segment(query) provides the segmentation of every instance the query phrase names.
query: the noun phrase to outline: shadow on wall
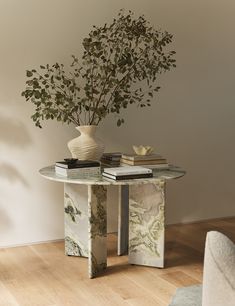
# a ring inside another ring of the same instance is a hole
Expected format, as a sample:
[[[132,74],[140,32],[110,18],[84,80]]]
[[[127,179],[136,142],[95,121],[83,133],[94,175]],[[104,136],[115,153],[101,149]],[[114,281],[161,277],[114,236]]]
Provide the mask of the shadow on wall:
[[[4,231],[8,228],[10,228],[11,224],[10,218],[8,216],[5,211],[0,208],[0,231],[1,233],[3,229]],[[0,207],[2,206],[0,202]]]
[[[9,164],[3,163],[1,164],[0,165],[0,178],[8,180],[10,183],[21,182],[25,187],[29,187],[29,185],[28,183],[22,175],[16,168]]]
[[[3,117],[5,116],[0,115],[0,143],[3,143],[11,146],[23,148],[31,144],[32,140],[24,124],[20,120],[8,117]]]

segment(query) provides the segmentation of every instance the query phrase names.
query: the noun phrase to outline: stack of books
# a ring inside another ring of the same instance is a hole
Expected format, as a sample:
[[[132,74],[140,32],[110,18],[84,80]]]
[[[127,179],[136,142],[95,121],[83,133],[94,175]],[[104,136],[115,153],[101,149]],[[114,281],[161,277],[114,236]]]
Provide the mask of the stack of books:
[[[101,171],[100,162],[96,161],[87,160],[67,159],[63,161],[56,162],[55,167],[55,171],[57,175],[63,176],[69,178],[77,178],[82,176],[83,177],[96,176],[100,175]]]
[[[120,165],[123,166],[129,165],[132,166],[142,166],[146,168],[155,169],[167,169],[169,168],[169,164],[168,164],[166,159],[164,158],[159,154],[143,155],[123,154],[121,159],[120,161]]]
[[[147,168],[136,166],[128,166],[124,167],[110,168],[105,168],[103,173],[102,174],[104,178],[106,178],[114,180],[127,180],[132,179],[149,178],[153,177],[153,175],[152,170]]]
[[[107,166],[116,167],[120,165],[120,160],[122,156],[122,153],[118,152],[115,152],[111,153],[104,153],[101,158],[102,165],[103,164]]]

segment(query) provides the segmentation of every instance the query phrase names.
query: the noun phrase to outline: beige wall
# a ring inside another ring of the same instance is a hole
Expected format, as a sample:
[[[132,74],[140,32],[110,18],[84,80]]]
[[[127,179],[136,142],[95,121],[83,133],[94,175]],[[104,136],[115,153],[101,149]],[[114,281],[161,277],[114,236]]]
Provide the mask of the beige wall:
[[[25,103],[20,96],[25,80],[24,71],[43,63],[68,62],[70,54],[79,54],[81,49],[81,41],[93,24],[101,24],[112,19],[120,8],[126,8],[145,15],[153,24],[169,31],[175,35],[174,48],[177,52],[177,70],[161,77],[162,89],[152,108],[141,112],[132,107],[126,114],[126,124],[120,128],[116,128],[113,118],[107,118],[100,128],[100,133],[107,145],[107,150],[127,150],[131,144],[139,144],[143,143],[152,145],[172,162],[185,168],[189,173],[183,178],[169,183],[167,191],[167,222],[171,223],[235,215],[235,191],[233,187],[235,146],[234,141],[234,91],[235,69],[234,59],[235,49],[234,35],[235,21],[234,17],[235,1],[201,0],[197,1],[179,0],[148,0],[144,1],[136,0],[120,1],[108,0],[65,1],[59,0],[0,0],[0,194],[0,246],[63,238],[63,194],[62,185],[43,180],[37,173],[38,169],[68,155],[66,142],[77,134],[73,128],[51,122],[45,124],[42,130],[35,128],[29,118],[32,112],[32,106]],[[110,230],[114,230],[116,223],[112,218]],[[116,201],[114,193],[113,211],[115,216],[115,205]]]

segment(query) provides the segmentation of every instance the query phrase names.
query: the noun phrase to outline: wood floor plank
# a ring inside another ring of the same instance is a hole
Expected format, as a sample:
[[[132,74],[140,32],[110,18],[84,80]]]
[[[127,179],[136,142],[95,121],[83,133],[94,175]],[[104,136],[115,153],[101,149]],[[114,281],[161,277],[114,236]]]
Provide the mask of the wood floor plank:
[[[176,286],[173,285],[159,276],[156,268],[155,274],[151,272],[146,269],[144,270],[140,268],[144,268],[141,266],[135,266],[135,269],[131,269],[125,274],[129,277],[128,278],[132,280],[137,284],[144,290],[148,291],[148,295],[154,293],[155,298],[156,296],[157,301],[162,302],[163,304],[168,302],[174,292],[175,292]]]
[[[0,249],[0,306],[108,306],[167,306],[176,288],[201,283],[203,275],[203,264],[204,246],[207,232],[211,230],[217,230],[227,235],[235,242],[235,218],[214,220],[191,224],[168,226],[166,230],[166,248],[165,269],[160,269],[142,266],[128,265],[128,256],[117,256],[117,238],[115,234],[108,235],[108,270],[96,279],[88,279],[88,263],[86,258],[70,257],[64,255],[64,242],[59,242],[4,249]]]
[[[196,279],[183,272],[183,271],[178,270],[176,271],[171,272],[167,273],[165,273],[160,277],[177,287],[191,286],[192,285],[199,284],[200,282]]]
[[[7,286],[4,286],[1,282],[0,285],[0,305],[3,306],[19,306],[19,305],[15,298],[14,297],[6,287]]]

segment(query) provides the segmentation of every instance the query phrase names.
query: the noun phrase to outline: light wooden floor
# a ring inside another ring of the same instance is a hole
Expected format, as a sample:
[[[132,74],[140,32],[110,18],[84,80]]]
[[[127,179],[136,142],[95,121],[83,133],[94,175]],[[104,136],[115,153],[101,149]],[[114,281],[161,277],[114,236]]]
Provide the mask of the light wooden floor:
[[[235,218],[217,220],[185,225],[173,225],[166,228],[166,269],[161,269],[128,265],[126,256],[118,257],[116,253],[116,235],[108,236],[109,248],[108,269],[106,273],[95,279],[90,280],[87,276],[87,260],[83,258],[68,257],[64,256],[64,246],[62,242],[53,243],[5,249],[0,249],[0,306],[7,306],[77,306],[124,305],[135,306],[168,305],[177,287],[199,284],[202,280],[202,270],[203,252],[206,232],[210,230],[219,230],[235,241]]]

